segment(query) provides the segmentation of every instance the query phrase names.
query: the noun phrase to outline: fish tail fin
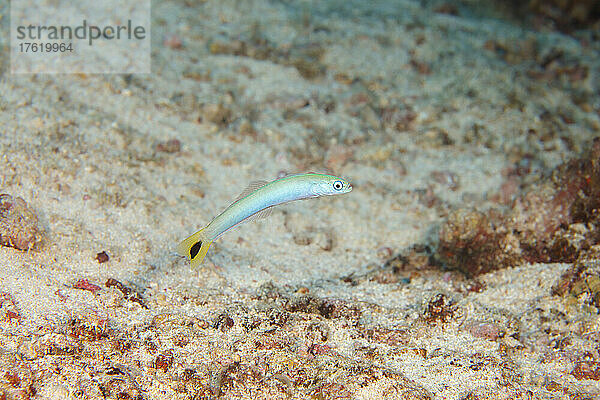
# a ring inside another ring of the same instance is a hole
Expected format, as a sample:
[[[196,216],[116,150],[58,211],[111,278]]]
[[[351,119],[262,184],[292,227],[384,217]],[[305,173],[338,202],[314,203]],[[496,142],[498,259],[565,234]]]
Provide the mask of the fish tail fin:
[[[177,252],[181,255],[187,257],[191,264],[192,269],[198,267],[202,262],[207,253],[212,242],[212,240],[205,235],[202,229],[182,241],[177,247]]]

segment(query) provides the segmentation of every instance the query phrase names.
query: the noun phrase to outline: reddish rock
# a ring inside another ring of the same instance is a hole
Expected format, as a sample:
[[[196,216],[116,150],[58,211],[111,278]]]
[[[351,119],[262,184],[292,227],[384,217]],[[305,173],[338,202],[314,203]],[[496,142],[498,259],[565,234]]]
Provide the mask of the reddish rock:
[[[20,197],[15,198],[8,194],[0,194],[0,244],[2,245],[16,248],[20,250],[30,250],[42,237],[42,233],[38,225],[38,219],[36,215],[32,210],[28,208],[24,200]]]

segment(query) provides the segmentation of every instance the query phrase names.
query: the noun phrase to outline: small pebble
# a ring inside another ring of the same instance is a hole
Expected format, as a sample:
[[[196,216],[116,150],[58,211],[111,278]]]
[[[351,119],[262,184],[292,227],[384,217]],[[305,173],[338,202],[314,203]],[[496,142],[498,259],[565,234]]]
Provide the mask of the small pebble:
[[[302,295],[308,294],[309,293],[309,289],[306,287],[300,287],[297,291],[296,293]]]
[[[377,251],[377,257],[383,259],[387,259],[391,257],[393,253],[393,251],[390,247],[384,246],[385,247],[380,247]]]
[[[167,304],[166,300],[166,296],[165,295],[161,293],[156,296],[156,301],[158,305],[163,306]]]
[[[174,34],[171,34],[166,37],[163,42],[163,46],[174,49],[180,49],[183,47],[183,43],[180,37]]]
[[[208,104],[203,107],[202,112],[202,116],[203,120],[220,125],[227,125],[230,121],[233,112],[222,104]]]
[[[334,246],[334,237],[332,232],[328,230],[317,232],[314,236],[315,243],[324,251],[331,251]]]
[[[161,370],[165,372],[171,367],[174,361],[174,356],[173,358],[172,350],[167,350],[166,352],[159,354],[156,358],[154,362],[154,367]]]
[[[460,186],[458,178],[454,173],[447,171],[433,171],[431,174],[432,179],[436,182],[446,186],[453,191],[456,191]]]
[[[98,252],[95,258],[100,264],[109,261],[109,257],[107,253],[104,251],[103,251],[99,253]]]
[[[73,286],[74,288],[89,291],[95,294],[98,291],[102,289],[98,286],[89,282],[87,279],[79,279]]]
[[[485,322],[475,322],[469,326],[469,333],[475,337],[487,339],[494,340],[498,339],[501,335],[501,331],[497,324]]]
[[[295,244],[302,246],[306,246],[311,244],[312,242],[312,238],[309,234],[305,232],[301,232],[301,233],[296,234],[293,236],[293,240]]]
[[[171,153],[175,153],[180,151],[181,149],[181,142],[177,139],[171,139],[165,142],[161,142],[156,145],[156,149],[158,152]]]

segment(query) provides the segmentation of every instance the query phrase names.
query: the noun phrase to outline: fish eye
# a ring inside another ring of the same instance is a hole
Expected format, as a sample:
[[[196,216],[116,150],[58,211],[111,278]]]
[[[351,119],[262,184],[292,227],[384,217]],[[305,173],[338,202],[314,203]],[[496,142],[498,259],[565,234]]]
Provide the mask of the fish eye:
[[[338,190],[342,190],[343,186],[343,184],[342,182],[338,180],[333,183],[333,187],[334,189],[340,191]]]

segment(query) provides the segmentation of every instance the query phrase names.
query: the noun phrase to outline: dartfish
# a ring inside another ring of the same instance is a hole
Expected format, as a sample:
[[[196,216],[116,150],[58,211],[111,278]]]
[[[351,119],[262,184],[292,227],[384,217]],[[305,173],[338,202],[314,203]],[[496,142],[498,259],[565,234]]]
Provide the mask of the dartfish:
[[[352,190],[352,186],[344,179],[331,175],[312,173],[307,173],[286,176],[271,182],[259,181],[251,183],[230,206],[217,216],[205,227],[184,240],[177,247],[177,252],[190,260],[192,268],[198,267],[206,255],[212,242],[229,230],[244,222],[264,218],[270,215],[275,206],[292,201],[329,195],[335,195],[347,193]]]

